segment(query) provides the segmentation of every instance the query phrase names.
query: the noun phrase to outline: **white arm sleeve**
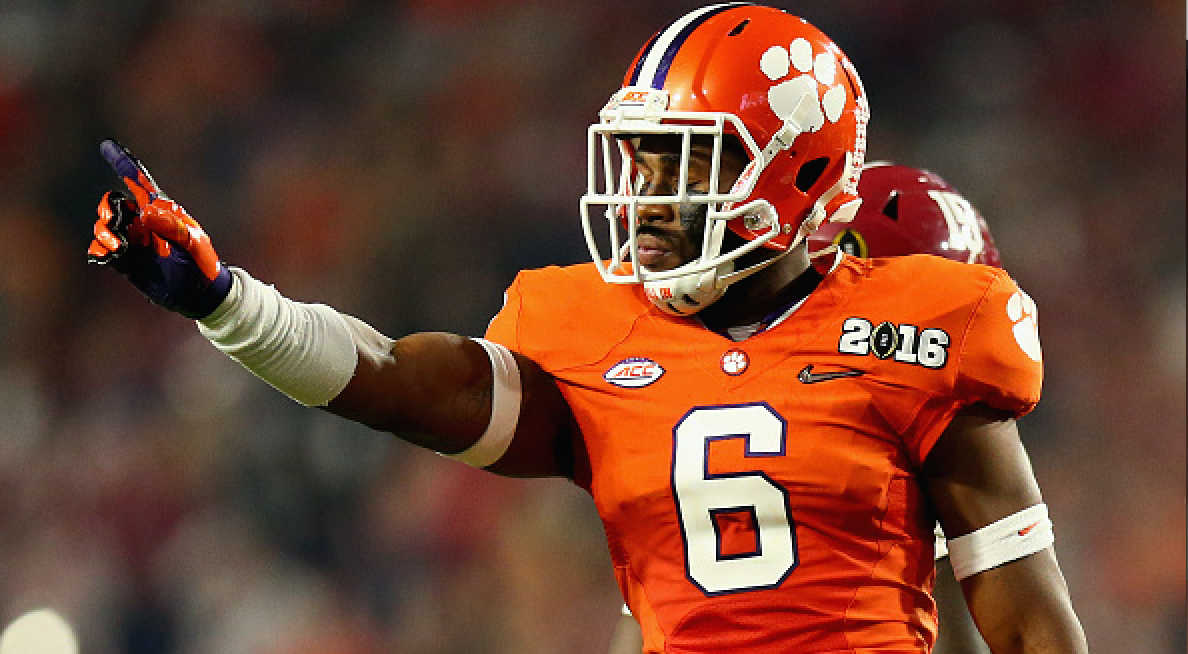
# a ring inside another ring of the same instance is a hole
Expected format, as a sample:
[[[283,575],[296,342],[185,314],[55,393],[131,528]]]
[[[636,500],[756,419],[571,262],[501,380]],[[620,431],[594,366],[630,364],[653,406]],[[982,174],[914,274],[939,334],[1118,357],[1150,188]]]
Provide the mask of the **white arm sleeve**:
[[[365,323],[325,305],[299,303],[284,297],[273,287],[257,281],[240,268],[230,268],[233,278],[232,290],[216,310],[198,323],[201,333],[218,348],[256,375],[296,401],[307,406],[325,406],[342,391],[353,376],[360,356],[380,356],[389,351],[394,341]]]

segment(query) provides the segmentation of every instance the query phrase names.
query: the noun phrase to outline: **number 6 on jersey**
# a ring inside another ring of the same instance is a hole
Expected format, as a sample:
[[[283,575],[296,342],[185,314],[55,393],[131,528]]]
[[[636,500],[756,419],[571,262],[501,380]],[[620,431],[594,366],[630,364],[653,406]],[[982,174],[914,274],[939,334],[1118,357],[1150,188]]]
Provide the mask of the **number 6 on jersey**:
[[[782,418],[767,404],[694,408],[674,428],[674,449],[673,488],[682,527],[688,576],[705,594],[712,595],[777,587],[797,565],[795,529],[788,505],[787,491],[759,470],[711,474],[708,460],[712,442],[729,439],[743,439],[746,458],[784,456],[786,426]],[[724,554],[716,517],[725,513],[749,513],[756,529],[756,545],[752,553]]]

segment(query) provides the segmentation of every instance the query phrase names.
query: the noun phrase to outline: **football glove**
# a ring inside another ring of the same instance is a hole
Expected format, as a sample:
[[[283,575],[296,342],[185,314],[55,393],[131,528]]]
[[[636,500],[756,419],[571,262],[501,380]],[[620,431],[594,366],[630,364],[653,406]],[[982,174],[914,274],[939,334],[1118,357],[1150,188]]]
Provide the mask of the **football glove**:
[[[226,266],[220,262],[208,236],[199,224],[161,190],[145,168],[128,150],[114,140],[104,140],[100,146],[101,153],[132,195],[117,191],[105,193],[98,206],[93,238],[88,249],[88,260],[93,263],[110,266],[125,276],[154,303],[192,319],[203,319],[215,310],[231,290],[232,278]]]

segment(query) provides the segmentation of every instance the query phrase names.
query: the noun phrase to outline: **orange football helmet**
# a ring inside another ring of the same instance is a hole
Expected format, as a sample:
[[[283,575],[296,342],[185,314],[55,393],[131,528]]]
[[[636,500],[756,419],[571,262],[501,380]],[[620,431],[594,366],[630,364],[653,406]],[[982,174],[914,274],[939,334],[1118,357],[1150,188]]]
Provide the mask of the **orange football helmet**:
[[[622,86],[599,113],[599,122],[589,128],[588,187],[581,203],[583,226],[590,252],[605,280],[612,283],[642,283],[653,302],[665,312],[686,316],[716,300],[729,284],[757,271],[780,255],[738,271],[733,263],[740,256],[764,246],[780,253],[791,250],[828,217],[847,218],[857,207],[857,182],[865,154],[868,107],[861,81],[846,55],[826,36],[804,20],[774,8],[730,2],[694,10],[663,29],[646,44],[629,67]],[[651,273],[637,263],[636,231],[639,205],[704,206],[707,217],[700,257],[672,270]],[[632,139],[647,134],[669,134],[683,139],[681,181],[672,195],[639,196],[632,190],[639,176],[632,162]],[[690,145],[694,136],[713,139],[713,158],[709,191],[702,193],[687,188]],[[719,159],[727,136],[738,138],[750,161],[726,194],[718,191]],[[726,229],[741,237],[743,244],[723,250]],[[595,231],[595,216],[601,215],[607,224]]]

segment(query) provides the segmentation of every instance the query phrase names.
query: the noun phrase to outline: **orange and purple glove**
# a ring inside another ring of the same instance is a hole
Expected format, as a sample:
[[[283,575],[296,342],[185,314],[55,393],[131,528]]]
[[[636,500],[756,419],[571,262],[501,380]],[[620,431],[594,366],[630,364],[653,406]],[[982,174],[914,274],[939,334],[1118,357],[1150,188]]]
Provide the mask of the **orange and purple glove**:
[[[227,268],[220,262],[208,236],[198,223],[160,189],[144,167],[128,150],[113,140],[104,140],[100,147],[101,153],[124,183],[132,197],[118,191],[104,193],[98,207],[98,219],[94,225],[94,237],[88,249],[88,261],[111,266],[126,277],[154,303],[192,319],[201,319],[213,312],[230,292],[232,278]]]

